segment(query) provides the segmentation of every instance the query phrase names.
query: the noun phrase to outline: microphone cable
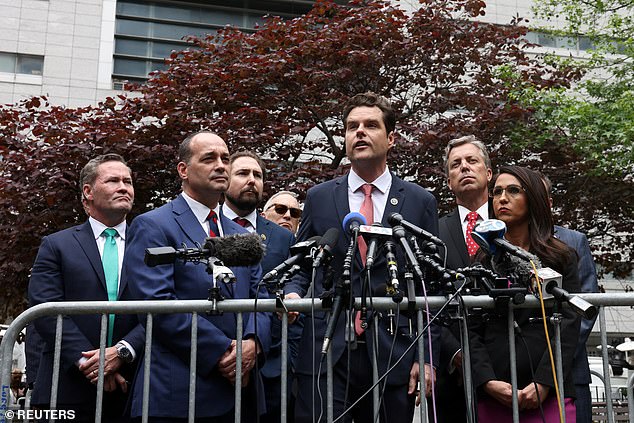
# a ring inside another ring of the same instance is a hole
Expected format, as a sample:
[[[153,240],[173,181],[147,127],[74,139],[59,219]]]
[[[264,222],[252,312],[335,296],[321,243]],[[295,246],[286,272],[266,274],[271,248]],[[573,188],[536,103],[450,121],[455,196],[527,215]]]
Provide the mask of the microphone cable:
[[[390,349],[388,356],[388,360],[386,368],[389,368],[391,364],[391,361],[398,333],[398,328],[400,317],[400,308],[397,306],[396,311],[395,327],[392,341]],[[383,387],[379,399],[379,409],[380,411],[382,401],[384,397],[387,384],[387,377],[384,383],[383,382]],[[384,408],[383,410],[384,418],[386,422],[388,421],[387,410]],[[378,344],[378,338],[377,341]]]
[[[333,423],[339,421],[366,396],[381,382],[386,378],[393,369],[397,367],[407,354],[417,343],[420,338],[429,327],[448,306],[457,295],[461,293],[462,287],[460,287],[440,308],[436,314],[432,316],[428,322],[401,355],[391,367],[389,367],[383,375],[351,405],[342,412],[340,416],[336,417],[333,421]]]
[[[548,350],[552,373],[554,386],[555,387],[557,403],[561,422],[565,421],[564,420],[563,415],[563,411],[561,401],[561,396],[558,384],[556,371],[550,339],[547,324],[543,294],[539,281],[538,279],[536,284],[539,292],[540,307],[542,315],[543,325]],[[535,265],[532,259],[530,262],[534,272],[536,278],[539,278],[539,274]]]
[[[463,345],[463,339],[465,339],[470,352],[471,348],[469,332],[469,326],[468,311],[462,295],[458,295],[459,307],[459,313],[461,313],[464,319],[464,328],[460,324],[461,346]],[[465,397],[465,404],[470,410],[471,415],[476,423],[478,422],[478,416],[476,406],[477,400],[475,399],[468,404],[466,402],[466,394]],[[464,370],[464,364],[466,359],[463,350],[462,359],[462,377],[464,389],[467,389],[466,378]],[[473,393],[477,392],[472,377],[470,390]],[[466,330],[466,334],[462,331]],[[435,420],[436,422],[436,415]]]
[[[521,329],[515,320],[514,322],[514,330],[516,334],[522,342],[527,353],[529,361],[529,367],[533,384],[535,389],[540,412],[543,423],[547,423],[546,422],[545,416],[539,391],[535,377],[534,367],[533,366],[531,353],[527,343],[524,337]]]

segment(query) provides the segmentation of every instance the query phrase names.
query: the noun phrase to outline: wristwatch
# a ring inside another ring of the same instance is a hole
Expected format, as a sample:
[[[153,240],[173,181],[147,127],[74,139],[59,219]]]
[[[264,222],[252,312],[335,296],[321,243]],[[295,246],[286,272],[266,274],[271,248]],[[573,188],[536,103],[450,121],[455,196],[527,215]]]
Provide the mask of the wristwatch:
[[[126,363],[131,363],[133,360],[133,356],[130,350],[124,343],[120,342],[115,345],[115,347],[117,352],[117,356],[123,361]]]

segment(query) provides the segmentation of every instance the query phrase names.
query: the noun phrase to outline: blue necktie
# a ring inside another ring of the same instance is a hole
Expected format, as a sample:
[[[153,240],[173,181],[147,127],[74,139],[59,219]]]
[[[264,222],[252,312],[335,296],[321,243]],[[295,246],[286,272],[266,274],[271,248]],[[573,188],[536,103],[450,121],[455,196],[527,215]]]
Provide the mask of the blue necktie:
[[[116,301],[118,293],[118,267],[119,263],[118,254],[118,248],[115,238],[117,235],[117,231],[112,228],[108,228],[103,231],[102,235],[106,238],[103,252],[102,261],[109,301]],[[113,313],[107,316],[109,320],[108,329],[108,346],[112,346],[113,336],[113,332],[115,316]]]
[[[207,220],[209,224],[209,237],[218,237],[220,233],[219,228],[217,223],[218,219],[217,214],[212,209],[207,217]]]

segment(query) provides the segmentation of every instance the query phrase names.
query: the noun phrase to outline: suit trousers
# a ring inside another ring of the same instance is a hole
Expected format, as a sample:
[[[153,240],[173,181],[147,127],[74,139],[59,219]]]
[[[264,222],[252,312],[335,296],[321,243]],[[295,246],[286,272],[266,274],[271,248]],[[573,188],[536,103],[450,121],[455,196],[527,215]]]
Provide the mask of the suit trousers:
[[[333,367],[333,399],[334,419],[339,416],[372,386],[372,365],[366,343],[358,343],[357,349],[350,351],[350,358],[347,350]],[[295,423],[312,423],[314,410],[316,422],[323,423],[327,420],[326,405],[327,392],[326,387],[327,378],[325,371],[318,380],[321,393],[321,400],[316,384],[318,375],[315,375],[315,407],[312,406],[312,397],[313,377],[308,375],[297,375],[298,389],[295,412]],[[412,423],[416,396],[407,394],[409,381],[405,380],[403,384],[385,386],[380,383],[381,393],[380,422],[387,423]],[[370,391],[355,407],[351,409],[341,421],[346,422],[373,422],[373,395]]]

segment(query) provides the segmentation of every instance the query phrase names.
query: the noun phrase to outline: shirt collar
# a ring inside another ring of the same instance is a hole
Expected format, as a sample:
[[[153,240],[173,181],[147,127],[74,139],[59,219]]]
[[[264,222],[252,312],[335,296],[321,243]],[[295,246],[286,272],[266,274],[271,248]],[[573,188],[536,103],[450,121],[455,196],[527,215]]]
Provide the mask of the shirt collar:
[[[489,217],[489,203],[485,202],[482,206],[479,207],[476,211],[482,220],[487,220]],[[469,209],[459,204],[458,209],[459,213],[461,222],[467,221],[467,216],[470,211]]]
[[[199,222],[199,223],[204,224],[206,221],[208,216],[211,209],[205,205],[190,197],[184,192],[182,192],[182,196],[188,205]],[[213,210],[218,214],[219,205]]]
[[[389,189],[391,185],[392,180],[392,176],[387,166],[385,170],[380,176],[370,183],[383,194],[386,194]],[[368,183],[355,173],[352,167],[349,172],[348,179],[348,185],[352,192],[356,192],[362,185]]]
[[[222,208],[222,212],[228,219],[233,220],[239,217],[248,221],[254,229],[258,227],[256,225],[257,223],[257,213],[255,209],[252,212],[245,216],[239,216],[225,203]]]
[[[95,239],[97,239],[102,235],[103,231],[110,227],[97,220],[92,217],[88,218]],[[124,219],[122,222],[112,228],[116,230],[121,239],[125,241],[125,237],[127,224]]]

